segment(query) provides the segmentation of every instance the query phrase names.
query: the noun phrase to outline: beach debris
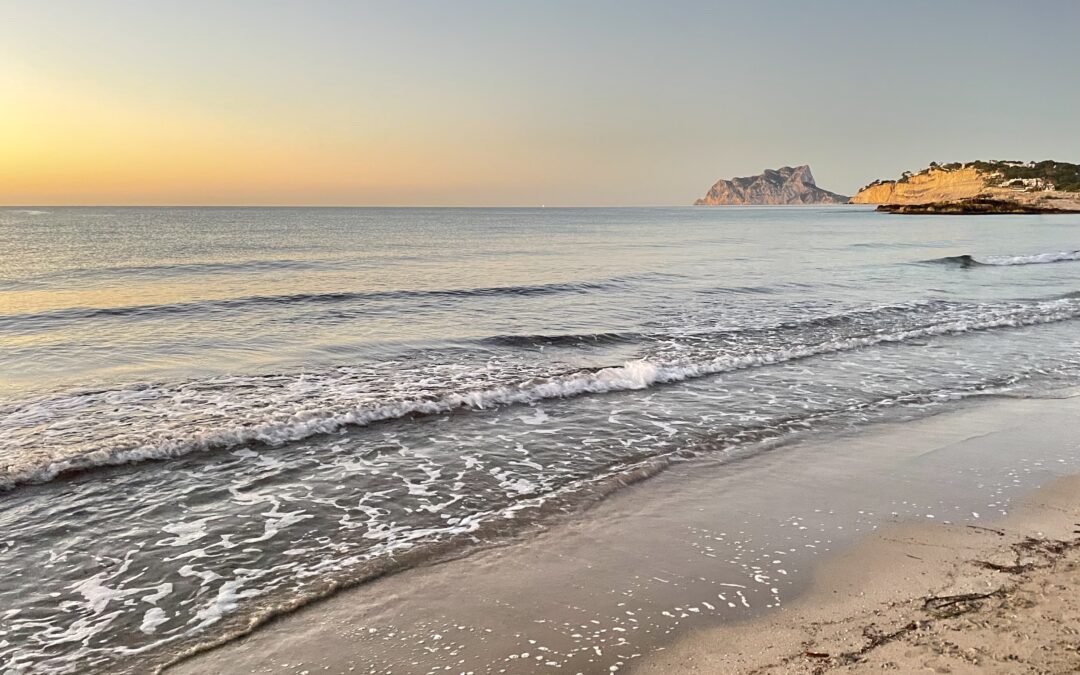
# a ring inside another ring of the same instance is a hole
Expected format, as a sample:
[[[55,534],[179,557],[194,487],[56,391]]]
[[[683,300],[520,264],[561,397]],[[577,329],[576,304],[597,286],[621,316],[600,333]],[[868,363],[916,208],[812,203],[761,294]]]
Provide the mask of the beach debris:
[[[1014,564],[1003,564],[981,560],[973,561],[974,565],[982,568],[1009,574],[1023,574],[1038,568],[1048,567],[1067,550],[1077,545],[1077,539],[1073,542],[1032,537],[1027,537],[1011,546],[1015,559]]]
[[[946,596],[931,596],[924,601],[923,608],[939,618],[946,618],[958,616],[981,608],[983,600],[1004,595],[1006,589],[1000,588],[989,593],[969,593]]]

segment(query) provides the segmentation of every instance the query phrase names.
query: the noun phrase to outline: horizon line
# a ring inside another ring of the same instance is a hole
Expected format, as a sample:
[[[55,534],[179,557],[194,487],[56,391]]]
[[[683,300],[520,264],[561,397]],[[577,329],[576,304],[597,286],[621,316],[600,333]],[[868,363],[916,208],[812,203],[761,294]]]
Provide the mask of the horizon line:
[[[862,206],[850,203],[836,204],[719,204],[715,205],[677,204],[606,205],[599,204],[579,205],[443,205],[436,204],[426,205],[360,204],[353,205],[345,204],[317,205],[307,204],[0,204],[0,209],[11,210],[57,208],[216,208],[229,209],[260,208],[302,208],[349,209],[362,208],[385,209],[427,208],[433,209],[607,209],[664,208],[698,208],[703,209],[726,208],[788,208]]]

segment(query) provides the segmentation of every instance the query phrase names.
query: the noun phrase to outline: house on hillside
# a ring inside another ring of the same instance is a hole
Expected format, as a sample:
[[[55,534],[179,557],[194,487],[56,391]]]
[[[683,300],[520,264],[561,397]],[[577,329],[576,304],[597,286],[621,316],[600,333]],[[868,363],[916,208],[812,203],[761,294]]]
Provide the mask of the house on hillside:
[[[1049,182],[1043,178],[1019,178],[1011,180],[1003,186],[1018,192],[1029,192],[1049,190],[1054,190],[1054,184]]]

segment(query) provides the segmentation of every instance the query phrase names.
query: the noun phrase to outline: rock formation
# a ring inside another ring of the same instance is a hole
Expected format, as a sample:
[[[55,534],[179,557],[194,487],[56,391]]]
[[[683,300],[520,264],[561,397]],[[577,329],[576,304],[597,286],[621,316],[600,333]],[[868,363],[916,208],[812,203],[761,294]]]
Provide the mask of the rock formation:
[[[916,204],[970,198],[980,195],[988,186],[986,176],[971,166],[949,171],[932,167],[926,172],[908,176],[899,180],[878,181],[863,188],[851,199],[851,203],[862,204]]]
[[[704,198],[696,200],[695,205],[792,205],[815,204],[841,204],[849,202],[847,197],[817,187],[808,165],[795,167],[784,167],[777,170],[765,170],[763,174],[755,176],[734,178],[730,180],[721,180],[714,184]]]
[[[877,211],[900,214],[971,215],[1016,214],[1064,214],[1080,212],[1080,202],[1070,200],[1040,199],[997,199],[989,197],[974,197],[972,198],[915,204],[881,204],[877,206]]]
[[[1068,213],[1080,210],[1080,190],[1074,189],[1080,176],[1080,166],[1059,162],[978,162],[966,164],[955,163],[942,166],[934,164],[916,174],[906,172],[899,180],[880,180],[863,187],[850,201],[857,204],[879,204],[878,210],[904,214]]]

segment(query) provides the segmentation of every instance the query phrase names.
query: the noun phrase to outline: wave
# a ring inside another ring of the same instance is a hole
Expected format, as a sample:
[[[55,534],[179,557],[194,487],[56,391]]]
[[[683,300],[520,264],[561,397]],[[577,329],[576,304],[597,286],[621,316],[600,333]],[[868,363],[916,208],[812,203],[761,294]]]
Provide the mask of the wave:
[[[253,296],[178,303],[111,307],[77,307],[22,314],[0,315],[0,329],[19,328],[32,322],[37,329],[44,325],[94,319],[141,317],[236,310],[259,306],[302,304],[343,303],[359,301],[374,301],[425,299],[460,299],[498,297],[525,297],[558,294],[577,294],[609,290],[625,286],[629,279],[599,281],[453,289],[366,291],[356,292],[305,293],[267,296]]]
[[[599,345],[626,344],[632,343],[644,337],[640,333],[626,332],[607,332],[603,333],[567,334],[510,335],[498,335],[480,339],[481,343],[500,346],[531,348],[554,346],[563,346],[572,347],[576,346]]]
[[[880,305],[803,319],[784,321],[775,324],[775,328],[792,329],[830,328],[851,325],[867,325],[885,319],[895,319],[923,312],[937,312],[962,308],[962,303],[944,300],[928,300],[924,301]]]
[[[494,546],[530,531],[541,531],[572,514],[579,513],[624,488],[652,478],[677,463],[694,457],[724,453],[723,461],[738,461],[759,451],[774,449],[793,439],[818,428],[815,424],[841,420],[846,416],[875,411],[881,412],[904,406],[920,407],[949,401],[1006,395],[1010,382],[987,382],[964,391],[938,390],[911,391],[819,411],[734,428],[719,437],[693,439],[680,449],[641,453],[615,463],[594,474],[576,478],[539,495],[518,496],[506,504],[457,522],[428,530],[388,556],[356,557],[354,562],[329,571],[312,584],[308,579],[288,586],[288,594],[271,591],[259,601],[231,614],[212,636],[190,634],[178,644],[159,643],[147,650],[148,658],[139,665],[156,674],[204,652],[250,634],[273,619],[293,613],[317,601],[377,579],[420,566],[451,560]]]
[[[1008,266],[1070,262],[1080,261],[1080,250],[1072,251],[1054,252],[1028,255],[1006,256],[989,256],[978,258],[968,254],[946,257],[924,261],[930,264],[942,264],[966,268],[980,266]]]
[[[879,330],[798,346],[693,360],[638,359],[618,365],[589,368],[520,382],[462,391],[452,391],[339,410],[307,410],[282,420],[220,428],[185,436],[156,434],[154,441],[113,445],[103,444],[68,457],[34,455],[24,464],[0,468],[0,489],[10,489],[22,484],[47,482],[61,475],[102,467],[179,457],[194,452],[228,448],[248,444],[276,446],[342,430],[412,416],[442,414],[464,409],[479,410],[594,394],[646,389],[652,386],[872,347],[987,330],[1017,328],[1080,319],[1080,304],[1066,299],[1002,310],[988,316],[959,318],[891,332]]]
[[[1012,256],[989,256],[980,260],[983,264],[1001,266],[1038,264],[1080,261],[1080,250],[1075,251],[1057,252],[1030,255]]]
[[[778,293],[780,286],[770,286],[764,285],[762,286],[720,287],[701,289],[694,292],[703,295],[766,295]]]
[[[100,277],[112,279],[127,277],[146,277],[227,274],[242,272],[270,272],[284,270],[315,270],[335,267],[340,262],[331,260],[275,259],[255,259],[248,260],[180,263],[164,262],[157,264],[104,267],[90,267],[66,269],[26,278],[32,281],[58,279],[70,280],[77,279],[92,279]]]
[[[965,255],[950,256],[922,261],[921,262],[925,264],[939,264],[964,268],[974,267],[983,264],[976,260],[972,255],[964,254]]]

